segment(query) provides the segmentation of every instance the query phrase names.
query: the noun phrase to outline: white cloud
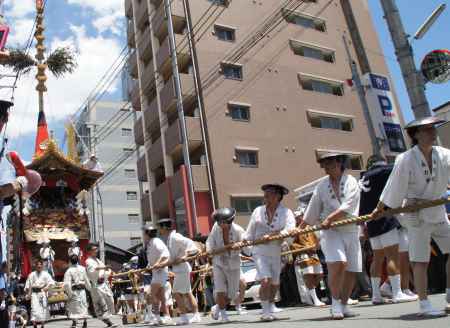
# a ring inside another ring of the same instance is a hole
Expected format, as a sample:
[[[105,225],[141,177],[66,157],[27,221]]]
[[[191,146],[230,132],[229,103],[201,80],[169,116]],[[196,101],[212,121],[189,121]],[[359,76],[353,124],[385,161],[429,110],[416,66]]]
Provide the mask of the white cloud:
[[[94,27],[98,30],[98,32],[102,33],[108,30],[110,30],[113,34],[118,35],[122,34],[121,33],[121,27],[122,25],[120,24],[122,17],[123,19],[123,14],[120,12],[116,12],[109,15],[102,16],[97,19],[93,22]]]
[[[67,0],[68,4],[77,5],[85,9],[94,11],[96,18],[93,22],[94,27],[101,33],[108,31],[108,30],[117,35],[119,35],[123,24],[124,10],[124,0]]]
[[[14,21],[14,23],[11,27],[10,34],[8,38],[8,44],[11,46],[17,46],[21,47],[25,45],[25,44],[28,40],[30,33],[31,30],[34,23],[34,19],[22,18],[23,19],[18,19]]]
[[[35,12],[35,1],[33,0],[6,0],[4,4],[8,13],[8,17],[15,18],[19,18],[24,17],[30,14]]]
[[[48,77],[47,86],[49,91],[45,95],[45,110],[48,123],[63,119],[77,110],[96,85],[100,78],[118,56],[121,50],[121,46],[118,40],[101,36],[92,37],[87,35],[84,26],[71,26],[72,35],[63,40],[54,38],[48,48],[53,49],[60,46],[70,46],[78,51],[77,59],[78,67],[74,73],[58,80],[52,76],[50,72],[47,72]],[[20,80],[16,93],[14,111],[10,117],[8,133],[11,138],[31,133],[36,131],[36,126],[38,109],[37,94],[35,90],[34,71],[29,76]],[[0,96],[4,95],[3,99],[7,99],[6,95],[9,95],[10,91],[1,90]],[[121,81],[117,78],[116,85]]]

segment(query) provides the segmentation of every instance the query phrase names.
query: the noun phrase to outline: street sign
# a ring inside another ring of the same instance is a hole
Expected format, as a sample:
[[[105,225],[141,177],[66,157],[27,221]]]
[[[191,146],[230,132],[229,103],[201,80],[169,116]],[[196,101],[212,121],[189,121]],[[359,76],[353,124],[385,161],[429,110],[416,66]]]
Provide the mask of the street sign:
[[[440,84],[448,82],[450,79],[450,50],[434,50],[427,54],[424,58],[421,64],[421,70],[426,82],[430,82],[436,84]]]

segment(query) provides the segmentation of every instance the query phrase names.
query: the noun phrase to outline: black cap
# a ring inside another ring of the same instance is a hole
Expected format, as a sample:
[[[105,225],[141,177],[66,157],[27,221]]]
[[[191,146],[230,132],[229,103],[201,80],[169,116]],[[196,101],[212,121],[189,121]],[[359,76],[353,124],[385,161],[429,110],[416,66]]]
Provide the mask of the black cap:
[[[439,124],[446,123],[446,120],[441,119],[434,116],[429,116],[431,117],[422,118],[414,120],[406,125],[404,128],[407,130],[424,126],[429,125],[435,125]]]
[[[158,222],[159,227],[164,228],[172,229],[174,220],[170,218],[162,218],[164,219],[160,219]]]
[[[283,196],[288,194],[289,193],[289,189],[280,184],[274,183],[270,184],[266,184],[261,187],[262,190],[265,191],[269,191],[273,192],[278,193]]]
[[[13,103],[8,101],[0,100],[0,117],[5,118],[7,114],[10,107],[13,106]]]
[[[223,222],[232,223],[236,215],[236,210],[233,208],[223,207],[225,208],[220,208],[216,210],[212,213],[212,217],[214,221],[219,222],[217,223]]]

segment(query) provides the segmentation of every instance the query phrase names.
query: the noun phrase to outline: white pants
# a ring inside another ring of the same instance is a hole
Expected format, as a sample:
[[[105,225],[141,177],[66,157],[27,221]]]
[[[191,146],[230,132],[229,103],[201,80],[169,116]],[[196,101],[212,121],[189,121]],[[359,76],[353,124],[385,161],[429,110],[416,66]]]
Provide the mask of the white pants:
[[[416,225],[409,225],[408,228],[409,250],[409,257],[411,262],[420,262],[424,263],[429,262],[430,258],[431,247],[430,243],[432,238],[436,243],[444,255],[450,253],[450,223],[446,220],[445,222],[433,224],[431,223],[422,222]]]
[[[225,293],[230,300],[234,300],[238,296],[239,292],[239,287],[241,275],[240,269],[227,269],[220,266],[213,266],[214,290],[214,294],[221,293]]]
[[[379,250],[399,244],[399,230],[395,228],[381,235],[374,237],[370,238],[370,243],[373,250]]]
[[[255,263],[257,272],[257,276],[259,280],[266,279],[271,279],[273,285],[280,285],[281,261],[281,256],[267,256],[258,254],[254,256]]]
[[[107,283],[102,283],[104,284],[96,285],[95,284],[91,290],[91,294],[94,307],[97,317],[102,320],[109,319],[111,315],[115,313],[114,302],[113,294]]]
[[[159,284],[160,286],[164,286],[168,278],[168,271],[167,267],[164,268],[152,271],[152,279],[151,284]]]
[[[69,319],[73,320],[77,320],[86,319],[90,317],[88,311],[88,303],[86,297],[86,292],[83,288],[82,290],[71,290],[70,294],[71,294],[66,305]]]
[[[46,293],[42,292],[33,292],[31,295],[31,321],[34,322],[44,323],[48,320],[50,319],[50,315],[48,303],[48,299]]]
[[[175,272],[175,276],[173,286],[173,292],[176,293],[183,294],[187,294],[191,292],[190,272]]]
[[[166,281],[164,285],[163,284],[164,292],[165,302],[167,306],[172,306],[173,304],[172,293],[172,289],[171,285],[169,281]]]
[[[338,262],[346,262],[347,266],[346,270],[350,272],[362,272],[362,253],[359,238],[359,232],[344,232],[333,230],[323,230],[321,233],[320,243],[327,263]]]
[[[399,252],[401,253],[408,252],[409,250],[409,242],[407,229],[403,227],[402,226],[399,230],[398,228],[399,234]]]

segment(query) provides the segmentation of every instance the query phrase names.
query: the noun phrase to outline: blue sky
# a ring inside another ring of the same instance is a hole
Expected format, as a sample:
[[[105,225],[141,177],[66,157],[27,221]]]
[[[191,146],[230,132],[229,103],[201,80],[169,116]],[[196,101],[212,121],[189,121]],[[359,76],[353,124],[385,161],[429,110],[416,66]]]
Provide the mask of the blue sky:
[[[50,91],[46,96],[46,112],[50,130],[54,130],[58,141],[63,141],[63,124],[69,114],[79,108],[104,73],[118,55],[125,43],[125,22],[123,6],[123,0],[49,0],[46,12],[46,45],[51,49],[61,45],[70,45],[79,52],[79,67],[74,75],[58,81],[49,76],[48,86]],[[447,3],[448,8],[424,38],[413,43],[416,61],[418,66],[425,54],[434,49],[450,49],[450,39],[448,35],[450,28],[450,1],[431,0],[425,1],[397,0],[405,28],[412,35],[430,13],[441,3]],[[32,72],[31,76],[22,79],[16,92],[15,106],[8,132],[10,136],[10,148],[19,150],[25,159],[30,160],[33,151],[37,116],[37,96],[34,90],[35,83]],[[368,0],[372,15],[395,86],[402,110],[407,121],[412,119],[409,102],[394,52],[391,40],[383,16],[379,0]],[[6,0],[5,15],[13,30],[10,36],[9,45],[24,45],[34,20],[34,0]],[[428,85],[427,94],[431,109],[450,99],[450,83],[442,85]],[[117,79],[107,96],[117,98],[120,90],[119,79]],[[0,97],[9,98],[10,90],[0,90]]]
[[[425,36],[420,40],[413,40],[412,45],[418,69],[422,60],[425,55],[432,50],[439,49],[450,49],[450,1],[434,0],[421,1],[413,0],[397,0],[396,2],[401,14],[402,19],[406,32],[413,36],[419,27],[433,11],[436,8],[442,3],[447,4],[447,8]],[[371,10],[373,22],[377,29],[378,34],[392,78],[395,84],[397,94],[406,122],[413,119],[409,100],[399,67],[395,57],[395,53],[387,26],[383,17],[383,12],[379,0],[368,0]],[[450,100],[450,81],[445,84],[440,85],[432,84],[427,84],[426,94],[431,108],[432,109]]]

